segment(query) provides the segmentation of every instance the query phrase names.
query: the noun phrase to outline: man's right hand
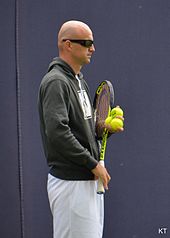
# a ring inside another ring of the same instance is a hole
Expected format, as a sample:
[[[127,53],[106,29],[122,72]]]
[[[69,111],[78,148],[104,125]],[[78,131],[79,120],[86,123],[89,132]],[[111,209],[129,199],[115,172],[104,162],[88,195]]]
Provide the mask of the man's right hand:
[[[100,177],[103,183],[104,188],[107,190],[108,190],[108,184],[111,179],[111,178],[105,167],[103,167],[99,162],[98,164],[92,171],[92,172],[95,176],[97,180],[99,177]]]

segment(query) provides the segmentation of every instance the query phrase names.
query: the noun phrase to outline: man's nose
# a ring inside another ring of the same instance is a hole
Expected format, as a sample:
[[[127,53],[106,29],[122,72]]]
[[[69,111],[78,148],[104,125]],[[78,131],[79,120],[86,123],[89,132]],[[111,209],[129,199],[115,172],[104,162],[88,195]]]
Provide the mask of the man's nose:
[[[94,52],[95,50],[94,44],[93,43],[91,47],[89,47],[89,51]]]

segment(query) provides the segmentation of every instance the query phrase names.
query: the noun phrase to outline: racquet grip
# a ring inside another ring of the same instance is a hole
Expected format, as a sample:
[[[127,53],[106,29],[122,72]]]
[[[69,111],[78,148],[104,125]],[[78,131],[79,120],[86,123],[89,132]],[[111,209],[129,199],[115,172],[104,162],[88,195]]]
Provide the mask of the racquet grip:
[[[99,177],[97,185],[97,194],[104,194],[105,192],[105,190],[103,184],[102,179]],[[104,161],[102,160],[98,162],[103,166],[104,168],[105,166],[104,165]]]

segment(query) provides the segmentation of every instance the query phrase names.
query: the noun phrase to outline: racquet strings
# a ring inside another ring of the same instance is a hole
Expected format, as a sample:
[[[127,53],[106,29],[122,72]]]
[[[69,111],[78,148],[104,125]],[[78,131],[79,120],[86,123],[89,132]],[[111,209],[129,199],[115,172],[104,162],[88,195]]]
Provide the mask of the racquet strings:
[[[110,93],[109,88],[106,83],[102,86],[102,88],[96,99],[96,133],[98,137],[98,138],[102,138],[103,133],[105,128],[104,129],[104,124],[105,120],[107,117],[109,112],[110,102]]]

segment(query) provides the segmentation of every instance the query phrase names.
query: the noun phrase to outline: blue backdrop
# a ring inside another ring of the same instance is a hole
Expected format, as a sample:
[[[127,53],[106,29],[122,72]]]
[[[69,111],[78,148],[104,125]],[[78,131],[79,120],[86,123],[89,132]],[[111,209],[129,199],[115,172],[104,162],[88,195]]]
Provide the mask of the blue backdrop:
[[[52,0],[24,0],[0,0],[0,14],[1,26],[0,31],[1,59],[0,98],[1,104],[0,117],[1,121],[0,126],[1,141],[0,152],[0,163],[1,167],[0,180],[0,237],[7,238],[15,237],[20,238],[52,238],[52,221],[46,191],[47,166],[42,147],[39,128],[37,105],[37,95],[40,81],[47,69],[48,65],[52,58],[58,55],[57,48],[57,33],[62,23],[71,19],[83,20],[93,28],[96,50],[91,63],[82,70],[91,90],[92,97],[99,82],[108,78],[114,85],[116,97],[116,104],[121,105],[125,112],[125,132],[111,137],[108,143],[106,164],[112,176],[109,189],[105,196],[105,222],[104,237],[127,238],[153,238],[168,234],[170,226],[170,148],[169,144],[170,138],[170,108],[169,104],[170,98],[170,42],[170,2],[166,0],[115,0],[111,1],[103,0],[90,1],[64,0],[60,1]]]

